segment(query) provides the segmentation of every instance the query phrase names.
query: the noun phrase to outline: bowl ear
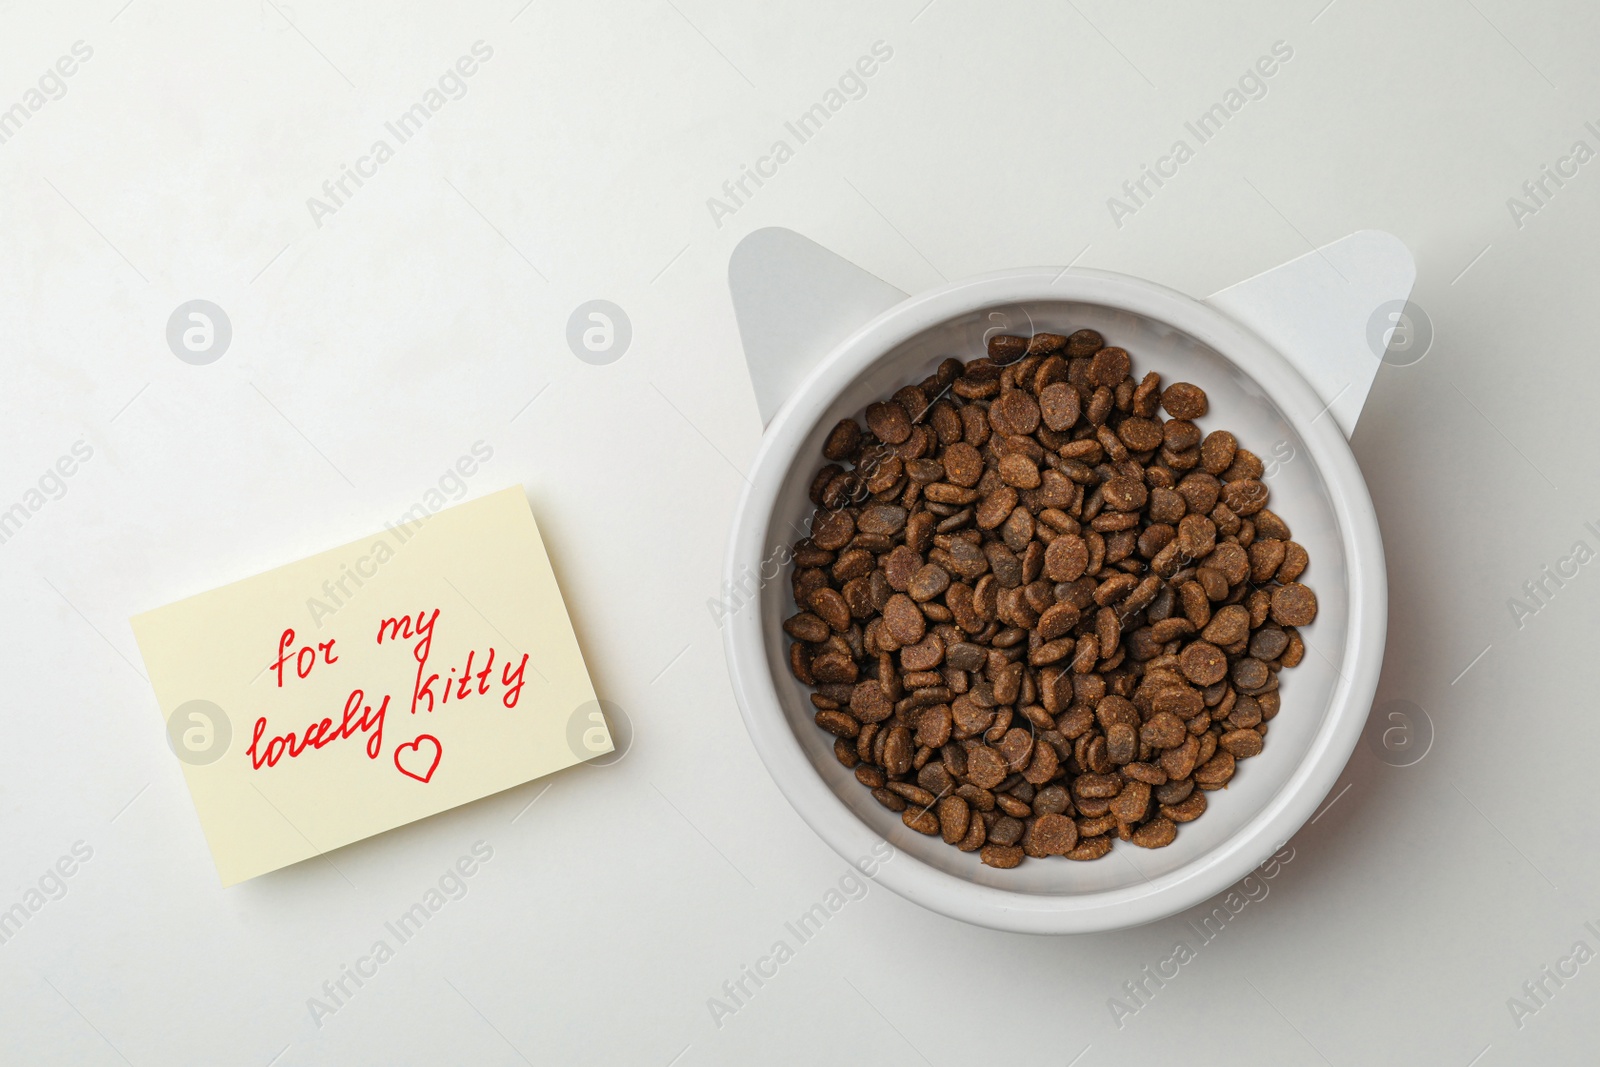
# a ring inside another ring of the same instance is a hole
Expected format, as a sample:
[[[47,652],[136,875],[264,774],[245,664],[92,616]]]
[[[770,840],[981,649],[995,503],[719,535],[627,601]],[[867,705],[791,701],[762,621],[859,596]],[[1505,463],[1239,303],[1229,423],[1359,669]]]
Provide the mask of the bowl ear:
[[[1135,925],[1190,907],[1243,877],[1291,836],[1333,784],[1361,731],[1381,660],[1386,608],[1381,542],[1360,473],[1322,398],[1270,347],[1208,306],[1139,279],[1078,270],[1009,272],[963,282],[902,302],[842,342],[799,384],[768,427],[739,507],[728,558],[727,589],[744,591],[722,621],[736,697],[755,746],[779,786],[806,822],[850,863],[885,841],[897,851],[878,878],[891,889],[947,915],[996,928],[1038,932],[1072,932]],[[1283,707],[1264,753],[1246,762],[1227,789],[1211,793],[1207,815],[1183,826],[1175,842],[1157,851],[1118,847],[1123,858],[1087,863],[1041,859],[1004,872],[909,829],[878,803],[833,756],[832,738],[814,725],[808,690],[789,673],[783,621],[794,609],[784,553],[808,528],[813,507],[807,495],[827,432],[843,417],[860,417],[867,405],[925,377],[947,356],[976,357],[996,314],[1037,331],[1064,333],[1090,327],[1132,354],[1136,376],[1151,370],[1203,386],[1212,401],[1202,429],[1225,427],[1274,466],[1270,479],[1274,507],[1315,562],[1307,577],[1322,599],[1318,617],[1303,635],[1313,651],[1282,685]]]
[[[728,285],[762,423],[766,426],[799,384],[838,344],[860,327],[908,298],[907,294],[804,236],[782,227],[766,227],[750,233],[737,244],[729,260]]]

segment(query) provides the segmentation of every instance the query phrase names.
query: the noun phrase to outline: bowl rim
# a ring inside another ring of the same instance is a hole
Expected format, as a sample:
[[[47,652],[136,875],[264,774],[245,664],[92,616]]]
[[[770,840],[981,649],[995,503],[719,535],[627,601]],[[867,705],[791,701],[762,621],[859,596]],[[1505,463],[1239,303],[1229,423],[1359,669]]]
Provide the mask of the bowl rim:
[[[1132,886],[1072,895],[1027,893],[975,884],[904,855],[902,862],[878,866],[873,879],[909,900],[952,918],[1002,931],[1048,934],[1095,932],[1150,923],[1207,900],[1233,885],[1280,848],[1309,819],[1341,774],[1365,725],[1381,669],[1387,618],[1386,570],[1378,522],[1363,476],[1346,439],[1318,395],[1282,354],[1247,328],[1205,303],[1149,280],[1101,270],[1035,267],[1004,270],[949,282],[895,304],[845,338],[805,376],[765,429],[735,511],[724,567],[725,582],[760,569],[767,552],[765,541],[783,479],[816,421],[841,392],[897,346],[942,322],[980,310],[1035,301],[1090,303],[1155,319],[1207,346],[1259,384],[1298,433],[1322,471],[1348,567],[1349,623],[1328,713],[1299,764],[1281,788],[1226,841],[1179,868]],[[724,647],[734,694],[751,741],[776,785],[803,820],[848,863],[870,856],[883,839],[841,801],[817,773],[784,716],[767,657],[759,610],[742,610],[725,619]]]

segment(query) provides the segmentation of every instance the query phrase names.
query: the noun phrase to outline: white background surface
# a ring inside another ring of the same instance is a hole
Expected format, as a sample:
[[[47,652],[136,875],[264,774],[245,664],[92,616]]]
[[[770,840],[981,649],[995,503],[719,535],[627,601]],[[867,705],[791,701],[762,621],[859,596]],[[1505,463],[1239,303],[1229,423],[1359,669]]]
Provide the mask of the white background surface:
[[[1593,6],[1476,0],[1267,4],[718,4],[703,0],[581,4],[109,3],[0,6],[0,110],[81,39],[95,54],[0,150],[1,509],[82,438],[95,454],[0,550],[7,688],[0,759],[0,907],[10,906],[80,839],[94,855],[0,951],[0,1034],[5,1062],[111,1064],[969,1062],[1319,1064],[1568,1064],[1593,1060],[1600,964],[1586,964],[1518,1027],[1506,1002],[1600,924],[1592,809],[1597,578],[1588,565],[1519,629],[1506,602],[1600,523],[1594,428],[1600,162],[1589,163],[1519,228],[1505,202],[1600,120]],[[1390,646],[1379,698],[1420,704],[1436,730],[1426,758],[1402,769],[1359,747],[1330,808],[1302,832],[1270,888],[1119,1028],[1106,1002],[1192,931],[1181,917],[1125,933],[1048,940],[969,929],[875,889],[840,912],[719,1028],[706,1006],[846,872],[776,794],[737,721],[712,614],[728,517],[760,430],[725,288],[725,263],[740,235],[765,224],[798,229],[907,290],[1006,265],[1079,261],[1206,294],[1360,227],[1389,229],[1411,246],[1437,341],[1420,364],[1382,369],[1354,439],[1384,527],[1391,579]],[[411,507],[479,439],[495,450],[467,494],[522,483],[532,498],[599,690],[633,721],[634,747],[619,764],[578,769],[221,892],[125,622],[131,614],[367,533]],[[305,202],[481,38],[495,55],[338,213],[316,226]],[[1281,39],[1295,58],[1119,230],[1105,203]],[[880,39],[895,55],[736,215],[715,226],[705,204]],[[479,839],[495,853],[454,900],[319,1027],[306,1005]],[[163,336],[172,309],[199,296],[227,309],[235,340],[212,366],[180,363]],[[580,363],[564,342],[570,311],[597,296],[627,309],[633,345],[609,367]]]

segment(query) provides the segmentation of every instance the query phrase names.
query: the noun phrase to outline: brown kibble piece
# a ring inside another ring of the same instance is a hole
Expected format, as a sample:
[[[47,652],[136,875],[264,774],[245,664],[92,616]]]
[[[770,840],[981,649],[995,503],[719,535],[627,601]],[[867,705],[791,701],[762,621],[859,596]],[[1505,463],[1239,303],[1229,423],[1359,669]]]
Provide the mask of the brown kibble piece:
[[[1205,566],[1219,572],[1230,586],[1246,581],[1249,575],[1249,562],[1247,552],[1237,544],[1230,542],[1224,542],[1217,545],[1205,562]]]
[[[1249,758],[1259,754],[1263,748],[1263,738],[1255,729],[1237,729],[1223,734],[1218,740],[1218,747],[1236,759]]]
[[[1196,570],[1196,580],[1210,601],[1219,601],[1225,599],[1229,593],[1229,583],[1226,576],[1214,567],[1202,566]]]
[[[940,800],[937,807],[937,816],[944,839],[949,844],[959,844],[967,835],[971,813],[967,802],[959,797],[947,796]]]
[[[1267,684],[1270,677],[1270,670],[1263,661],[1250,657],[1245,657],[1236,661],[1230,670],[1230,678],[1236,688],[1247,692],[1258,689]]]
[[[1129,477],[1119,475],[1111,478],[1102,484],[1101,489],[1107,507],[1117,511],[1133,511],[1143,507],[1148,499],[1147,491],[1142,481]]]
[[[852,690],[849,705],[851,715],[862,723],[876,723],[884,721],[893,713],[893,703],[877,680],[859,682]]]
[[[1010,486],[1004,485],[980,501],[975,516],[978,526],[983,530],[992,530],[1001,525],[1011,514],[1018,502],[1017,490]]]
[[[1253,479],[1260,479],[1264,473],[1264,463],[1257,455],[1246,449],[1240,448],[1235,451],[1234,460],[1230,467],[1219,476],[1225,482]]]
[[[1247,517],[1258,513],[1264,506],[1269,494],[1266,485],[1257,479],[1252,478],[1228,482],[1222,489],[1221,498],[1231,511],[1240,516]]]
[[[1032,335],[1025,350],[1027,355],[1047,355],[1057,352],[1066,346],[1068,338],[1063,335],[1041,332]]]
[[[1282,519],[1269,509],[1263,508],[1253,516],[1257,538],[1268,538],[1286,542],[1290,539],[1291,535],[1289,528]]]
[[[1024,856],[1023,848],[1007,845],[987,844],[981,849],[980,856],[982,863],[988,866],[1003,869],[1014,868],[1020,864]]]
[[[1152,786],[1159,786],[1167,783],[1167,777],[1164,771],[1154,764],[1145,762],[1134,762],[1124,766],[1121,771],[1124,777],[1130,780],[1139,781]]]
[[[1139,781],[1130,781],[1112,801],[1111,812],[1120,821],[1126,823],[1138,823],[1144,819],[1149,807],[1151,792],[1149,784]]]
[[[822,588],[811,594],[810,605],[813,611],[835,631],[842,632],[850,627],[850,609],[840,592],[830,588]]]
[[[1012,335],[998,334],[989,338],[987,346],[987,357],[996,365],[1007,365],[1023,357],[1026,353],[1029,342],[1028,338]]]
[[[1112,763],[1120,765],[1132,762],[1138,751],[1138,736],[1133,726],[1118,722],[1106,729],[1106,749],[1107,757]]]
[[[1016,845],[1022,838],[1022,830],[1026,829],[1020,816],[1027,814],[1027,806],[1020,800],[1005,793],[995,793],[995,805],[1003,813],[1017,813],[1015,814],[1000,814],[989,828],[989,840],[994,841],[995,845]]]
[[[826,640],[831,631],[829,625],[815,614],[805,612],[796,615],[785,621],[783,625],[785,631],[797,640],[812,643],[820,643]]]
[[[1015,726],[1006,732],[994,747],[1005,760],[1007,773],[1020,773],[1028,764],[1031,758],[1034,743],[1032,735],[1029,731]]]
[[[1160,426],[1162,438],[1161,443],[1174,452],[1187,452],[1199,446],[1202,442],[1201,431],[1195,423],[1187,420],[1173,419]]]
[[[1140,741],[1156,749],[1167,749],[1181,745],[1188,736],[1184,721],[1171,712],[1158,711],[1140,729]]]
[[[857,517],[857,529],[860,534],[883,536],[891,536],[900,532],[904,527],[907,517],[906,509],[895,505],[885,504],[878,504],[864,508]]]
[[[1309,562],[1309,558],[1305,549],[1296,542],[1288,541],[1285,545],[1285,559],[1276,574],[1276,579],[1281,583],[1288,584],[1296,581],[1305,570]]]
[[[1130,417],[1123,420],[1117,430],[1118,437],[1129,450],[1137,452],[1152,451],[1160,447],[1163,442],[1163,427],[1153,420],[1136,417]]]
[[[1203,639],[1217,646],[1229,646],[1248,638],[1250,630],[1250,618],[1248,610],[1238,605],[1228,605],[1218,609],[1202,632]]]
[[[914,601],[905,594],[898,593],[893,595],[883,609],[883,617],[890,634],[902,645],[914,644],[922,639],[926,626],[926,620]]]
[[[1287,632],[1275,625],[1261,627],[1251,638],[1248,648],[1250,655],[1262,660],[1270,661],[1278,658],[1290,644]]]
[[[936,634],[930,633],[921,641],[913,645],[903,647],[900,651],[900,663],[903,670],[913,672],[931,671],[938,667],[943,658],[944,648],[942,639]]]
[[[1010,389],[1003,392],[991,407],[989,415],[991,424],[996,431],[1009,435],[1030,435],[1038,428],[1041,414],[1039,405],[1029,393],[1020,389]]]
[[[903,726],[895,726],[888,731],[882,753],[881,761],[884,768],[890,775],[904,775],[910,771],[914,752],[914,744],[910,730]]]
[[[1056,537],[1047,547],[1044,558],[1044,573],[1051,582],[1072,582],[1082,576],[1089,561],[1089,553],[1087,545],[1082,538],[1069,534]]]
[[[1081,774],[1074,783],[1074,789],[1077,794],[1086,798],[1112,798],[1121,790],[1121,779],[1114,774]]]
[[[1090,369],[1090,382],[1097,386],[1114,387],[1128,377],[1131,370],[1131,360],[1126,350],[1115,346],[1103,348],[1094,355]]]
[[[1171,820],[1163,816],[1158,816],[1134,831],[1130,838],[1133,843],[1144,848],[1153,849],[1168,846],[1176,837],[1176,826]]]
[[[1154,796],[1158,803],[1164,805],[1176,805],[1185,800],[1194,791],[1194,784],[1191,778],[1177,781],[1170,781],[1154,790]]]
[[[1223,787],[1231,778],[1235,771],[1235,756],[1224,750],[1216,753],[1193,772],[1194,781],[1201,789],[1217,789]]]
[[[1207,686],[1222,680],[1226,676],[1228,667],[1226,657],[1218,647],[1203,640],[1193,642],[1183,649],[1179,656],[1180,668],[1186,678],[1198,686]]]
[[[953,728],[953,716],[948,704],[939,704],[922,708],[916,717],[916,728],[915,741],[920,747],[937,748],[949,741]]]
[[[1183,556],[1192,559],[1208,556],[1215,546],[1217,530],[1211,519],[1201,514],[1188,514],[1183,517],[1177,527],[1176,543]]]
[[[1217,430],[1207,435],[1200,445],[1200,458],[1203,469],[1213,475],[1220,475],[1231,466],[1237,447],[1237,442],[1234,435],[1224,430]]]
[[[817,725],[828,732],[842,738],[855,738],[859,732],[861,726],[854,718],[843,712],[835,710],[823,710],[817,712],[814,718]]]
[[[951,583],[950,575],[941,567],[936,564],[929,563],[919,568],[906,585],[906,591],[912,600],[920,603],[934,599],[944,593]]]
[[[1285,542],[1272,538],[1262,538],[1259,534],[1246,550],[1250,560],[1250,581],[1259,585],[1271,581],[1279,570],[1286,556],[1286,547]]]
[[[1064,855],[1077,846],[1078,830],[1073,820],[1061,814],[1043,814],[1034,818],[1028,832],[1028,840],[1034,850],[1041,856],[1057,856]]]
[[[822,654],[811,661],[811,676],[824,685],[846,681],[852,683],[861,676],[861,671],[849,654],[842,651],[831,651]]]
[[[975,486],[981,478],[984,468],[984,462],[976,447],[964,441],[960,441],[953,444],[946,449],[942,459],[948,480],[951,484],[962,487]]]
[[[1205,812],[1208,804],[1205,793],[1201,791],[1194,791],[1181,801],[1171,804],[1161,804],[1159,810],[1161,815],[1175,823],[1191,822]]]
[[[1159,761],[1162,768],[1168,775],[1169,779],[1180,780],[1190,776],[1198,759],[1200,747],[1197,738],[1191,737],[1178,747],[1163,752]]]
[[[905,800],[886,788],[877,787],[871,789],[871,794],[879,803],[890,811],[903,812],[908,808]]]
[[[1010,773],[1005,758],[997,751],[986,746],[978,746],[967,753],[967,777],[969,782],[982,788],[991,789],[999,784]]]
[[[907,544],[901,544],[892,549],[881,561],[885,579],[890,588],[899,592],[906,592],[912,578],[923,565],[923,556]]]
[[[1025,826],[1018,817],[1003,814],[994,819],[988,830],[988,839],[991,843],[1001,845],[1013,845],[1019,842],[1023,834]],[[999,795],[996,799],[998,804]]]
[[[1089,861],[1101,858],[1109,853],[1112,847],[1111,840],[1105,836],[1097,836],[1081,839],[1078,845],[1066,854],[1067,859],[1079,861]]]
[[[850,512],[841,510],[818,514],[812,521],[812,541],[815,547],[828,551],[834,551],[847,545],[855,533],[855,520]]]
[[[1153,712],[1152,723],[1161,714],[1169,714],[1180,720],[1188,720],[1200,713],[1204,706],[1201,692],[1187,685],[1174,683],[1159,690],[1152,699],[1151,703]]]
[[[830,460],[841,461],[854,459],[859,452],[862,438],[860,427],[854,420],[846,418],[840,421],[830,433],[823,447],[823,455]]]
[[[912,423],[904,407],[894,400],[870,404],[866,411],[866,419],[869,429],[879,440],[892,445],[901,444],[911,436]]]
[[[1038,466],[1024,454],[1011,454],[1001,458],[998,467],[999,473],[1007,485],[1023,489],[1037,488],[1041,480]]]
[[[1043,786],[1055,778],[1060,769],[1060,758],[1053,746],[1048,743],[1037,743],[1034,747],[1031,759],[1027,767],[1022,773],[1025,780],[1035,786]]]
[[[1307,587],[1296,582],[1291,582],[1272,591],[1271,618],[1282,626],[1306,626],[1314,620],[1317,610],[1317,601],[1314,593]]]
[[[1204,391],[1191,383],[1177,382],[1167,387],[1161,394],[1161,406],[1172,418],[1191,420],[1205,416],[1208,408],[1207,397]]]
[[[1080,415],[1080,399],[1076,388],[1064,382],[1058,382],[1048,386],[1039,394],[1039,406],[1042,420],[1049,429],[1056,432],[1064,432],[1072,427],[1077,421]]]
[[[1068,358],[1074,358],[1091,356],[1103,347],[1105,343],[1101,333],[1091,329],[1081,329],[1068,336],[1065,354]]]

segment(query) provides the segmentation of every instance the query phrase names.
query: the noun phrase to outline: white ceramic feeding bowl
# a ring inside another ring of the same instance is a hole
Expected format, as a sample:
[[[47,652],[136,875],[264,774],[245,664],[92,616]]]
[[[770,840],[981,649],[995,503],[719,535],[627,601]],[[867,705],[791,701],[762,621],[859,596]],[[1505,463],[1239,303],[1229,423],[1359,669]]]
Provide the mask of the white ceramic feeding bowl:
[[[1184,910],[1226,889],[1267,858],[1314,813],[1338,777],[1362,731],[1377,683],[1386,633],[1386,576],[1378,526],[1363,478],[1330,407],[1278,351],[1253,332],[1209,305],[1150,282],[1107,272],[1018,269],[961,281],[906,299],[852,333],[805,377],[769,423],[736,514],[725,575],[737,586],[764,575],[755,599],[723,621],[733,687],[751,739],[779,788],[807,823],[848,863],[871,857],[886,839],[897,853],[875,870],[875,880],[902,896],[950,917],[993,928],[1030,933],[1077,933],[1138,925]],[[1148,851],[1122,841],[1096,862],[1030,858],[1013,870],[992,869],[936,838],[915,833],[879,804],[833,756],[833,737],[814,725],[810,690],[789,673],[783,620],[795,612],[786,549],[807,530],[814,507],[807,497],[827,432],[844,416],[861,419],[865,406],[929,375],[946,356],[970,359],[983,353],[986,333],[1071,332],[1092,327],[1133,356],[1135,377],[1158,370],[1164,383],[1187,380],[1204,388],[1211,403],[1201,429],[1225,428],[1268,463],[1271,506],[1311,555],[1304,581],[1318,593],[1319,613],[1303,633],[1309,649],[1301,665],[1281,673],[1282,706],[1260,755],[1242,762],[1227,788],[1207,794],[1208,808],[1165,848]]]

